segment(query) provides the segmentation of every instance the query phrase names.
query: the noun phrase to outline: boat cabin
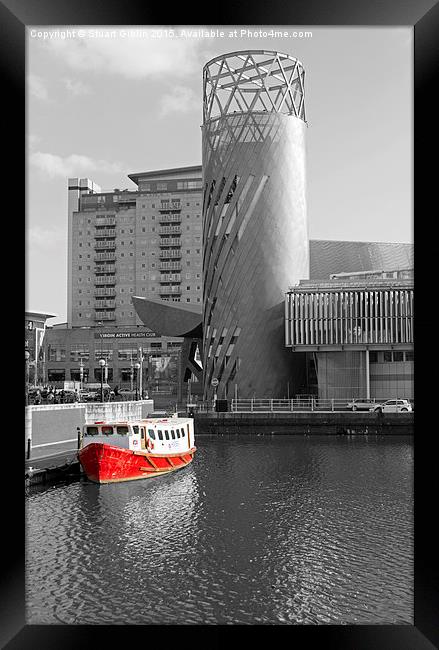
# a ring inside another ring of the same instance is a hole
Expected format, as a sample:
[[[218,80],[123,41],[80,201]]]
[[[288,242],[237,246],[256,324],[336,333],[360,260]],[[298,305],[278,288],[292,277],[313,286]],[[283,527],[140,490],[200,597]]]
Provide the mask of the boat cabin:
[[[185,418],[166,418],[164,419],[151,419],[135,421],[115,422],[101,422],[89,423],[83,427],[82,447],[92,443],[102,443],[128,449],[157,453],[178,453],[189,449],[194,445],[193,420]]]

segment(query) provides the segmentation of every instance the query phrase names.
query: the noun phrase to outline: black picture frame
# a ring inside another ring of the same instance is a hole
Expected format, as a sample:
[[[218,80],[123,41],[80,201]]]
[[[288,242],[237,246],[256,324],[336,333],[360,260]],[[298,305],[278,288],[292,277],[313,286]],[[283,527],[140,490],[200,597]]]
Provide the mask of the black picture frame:
[[[2,107],[4,131],[12,135],[12,145],[6,148],[8,164],[3,188],[17,187],[17,176],[25,179],[24,136],[25,27],[29,25],[161,25],[205,25],[414,26],[414,204],[416,218],[414,222],[417,284],[416,297],[415,337],[417,361],[415,365],[416,386],[415,479],[415,599],[414,626],[212,626],[191,626],[182,631],[181,626],[81,626],[25,626],[24,607],[24,503],[19,462],[22,452],[20,435],[11,452],[5,447],[3,518],[5,546],[1,579],[0,645],[11,650],[30,648],[98,648],[109,642],[126,646],[134,635],[139,643],[163,642],[169,644],[223,646],[230,641],[271,644],[278,642],[278,634],[282,634],[282,643],[301,648],[311,646],[355,650],[372,649],[411,650],[439,647],[439,628],[437,544],[433,527],[436,507],[436,453],[435,428],[431,421],[435,385],[428,377],[432,364],[434,372],[433,287],[429,280],[434,278],[431,224],[435,215],[436,164],[430,155],[437,153],[437,112],[432,98],[438,64],[439,5],[432,0],[408,0],[404,3],[393,0],[347,2],[343,0],[301,0],[289,6],[279,0],[239,5],[233,2],[200,9],[200,5],[172,7],[132,0],[124,3],[114,0],[91,4],[89,0],[4,0],[0,6],[0,67],[2,71],[4,98]],[[24,191],[15,196],[15,207],[20,203],[25,214]],[[18,370],[16,380],[19,387],[23,378]],[[16,286],[4,297],[16,292]],[[11,360],[12,368],[18,364]]]

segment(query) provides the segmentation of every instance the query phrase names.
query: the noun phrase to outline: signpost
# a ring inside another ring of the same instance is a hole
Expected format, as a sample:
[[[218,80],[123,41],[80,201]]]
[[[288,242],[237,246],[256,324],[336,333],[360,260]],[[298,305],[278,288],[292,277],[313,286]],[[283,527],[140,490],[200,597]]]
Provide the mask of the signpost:
[[[219,383],[219,380],[215,377],[211,379],[211,384],[214,388],[214,395],[213,406],[215,410],[215,404],[217,400],[217,387]]]

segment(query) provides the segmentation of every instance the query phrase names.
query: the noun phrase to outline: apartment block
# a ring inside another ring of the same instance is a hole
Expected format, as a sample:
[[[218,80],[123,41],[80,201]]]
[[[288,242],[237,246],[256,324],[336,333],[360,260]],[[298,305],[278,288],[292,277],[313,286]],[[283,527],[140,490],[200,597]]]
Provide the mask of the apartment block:
[[[135,295],[177,302],[202,304],[202,174],[201,165],[133,174],[128,177],[137,186],[135,190],[119,190],[103,191],[88,179],[69,179],[68,327],[119,326],[142,326],[130,299]]]

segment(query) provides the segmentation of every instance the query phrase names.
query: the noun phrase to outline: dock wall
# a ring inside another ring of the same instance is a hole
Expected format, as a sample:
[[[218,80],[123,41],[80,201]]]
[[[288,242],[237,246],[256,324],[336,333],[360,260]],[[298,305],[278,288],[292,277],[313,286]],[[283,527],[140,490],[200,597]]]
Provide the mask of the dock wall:
[[[116,420],[145,418],[153,412],[154,406],[153,399],[133,402],[89,403],[29,406],[25,410],[25,453],[28,454],[30,448],[32,458],[38,458],[46,455],[65,451],[69,449],[75,448],[77,440],[77,427],[82,428],[84,424],[100,420]]]
[[[195,414],[195,435],[212,434],[294,434],[301,435],[305,434],[338,435],[370,434],[375,435],[413,435],[414,427],[414,413],[390,413],[386,414],[374,413],[337,412],[289,413],[227,413]]]

